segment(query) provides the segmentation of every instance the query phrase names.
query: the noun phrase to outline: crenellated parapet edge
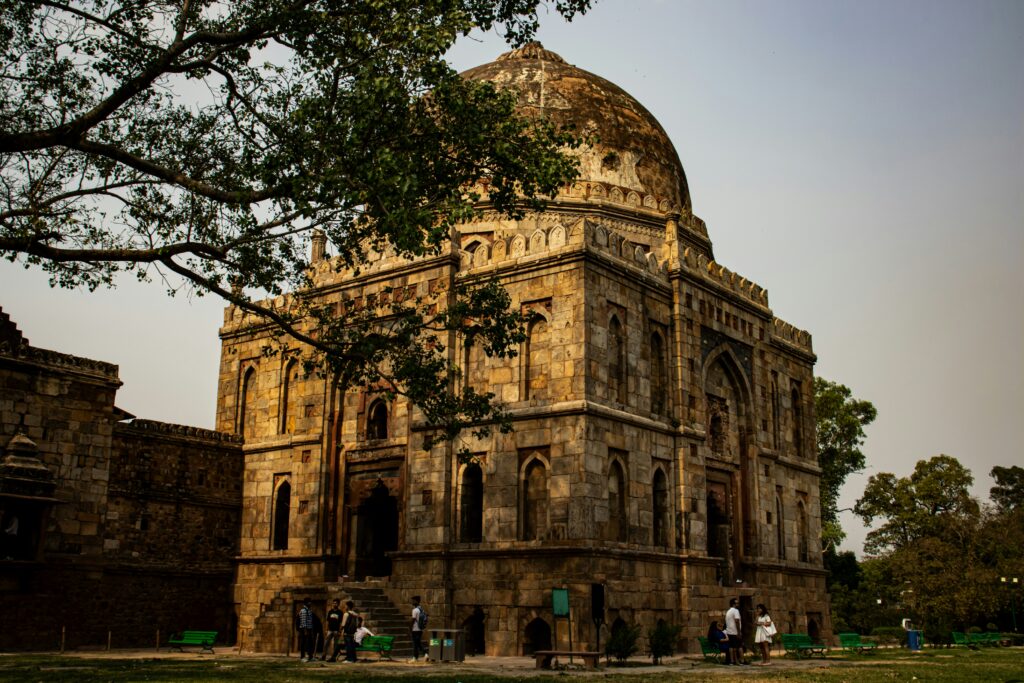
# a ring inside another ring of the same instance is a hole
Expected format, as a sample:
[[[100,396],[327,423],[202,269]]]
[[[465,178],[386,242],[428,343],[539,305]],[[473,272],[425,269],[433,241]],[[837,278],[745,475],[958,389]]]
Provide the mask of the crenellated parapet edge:
[[[773,317],[772,324],[772,334],[773,338],[785,342],[808,352],[813,353],[812,336],[809,332],[798,328],[787,322],[777,317]]]
[[[667,260],[659,257],[650,246],[632,241],[613,230],[583,217],[568,225],[556,224],[551,227],[540,225],[527,234],[513,231],[499,231],[493,237],[472,242],[460,251],[460,269],[464,272],[476,274],[488,269],[503,267],[533,260],[565,251],[584,250],[599,253],[623,264],[641,270],[658,279],[668,282]]]
[[[208,442],[230,444],[240,444],[244,441],[240,435],[195,427],[137,418],[130,421],[118,423],[117,429],[122,431],[138,433],[153,434],[164,436],[170,436],[192,440],[199,440]]]
[[[682,267],[687,273],[724,288],[761,308],[769,308],[768,293],[766,289],[730,270],[697,250],[688,247],[683,250]]]
[[[221,331],[222,333],[240,328],[263,324],[268,321],[265,317],[247,310],[237,305],[228,305],[224,311],[224,324]],[[259,305],[281,315],[288,316],[293,315],[298,309],[298,297],[292,293],[288,293],[260,301]]]
[[[117,383],[119,382],[117,365],[105,362],[34,347],[24,342],[20,344],[15,344],[3,339],[0,343],[0,357],[4,357],[14,360],[91,376]]]

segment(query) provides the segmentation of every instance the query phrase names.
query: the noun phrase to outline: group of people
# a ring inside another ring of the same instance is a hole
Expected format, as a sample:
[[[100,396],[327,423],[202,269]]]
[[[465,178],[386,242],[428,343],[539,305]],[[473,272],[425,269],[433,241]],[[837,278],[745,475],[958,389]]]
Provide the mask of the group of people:
[[[725,616],[724,631],[718,621],[712,621],[707,634],[708,641],[717,645],[725,657],[725,665],[749,664],[743,658],[744,643],[742,618],[738,606],[739,602],[737,598],[732,598]],[[760,603],[756,607],[755,631],[754,642],[759,646],[762,664],[766,665],[770,663],[772,642],[777,630],[765,605]]]
[[[340,600],[335,599],[327,613],[327,634],[323,639],[321,661],[336,662],[343,646],[345,650],[344,663],[357,662],[356,649],[367,635],[374,635],[364,624],[363,618],[355,610],[355,603],[350,600],[346,602],[344,611],[340,608]],[[305,598],[296,618],[299,636],[300,661],[315,661],[322,634],[322,625],[311,605],[310,599]],[[333,645],[333,654],[328,655]]]
[[[331,645],[334,649],[328,661],[336,662],[343,646],[346,654],[343,663],[357,662],[356,652],[364,637],[376,635],[365,626],[363,617],[356,612],[354,602],[350,600],[345,603],[345,610],[341,609],[340,600],[334,599],[331,607],[327,612],[327,635],[323,637],[321,661],[327,661]],[[322,625],[311,605],[310,599],[306,597],[296,616],[296,621],[299,637],[300,661],[315,662],[322,634]],[[413,650],[413,661],[418,661],[421,654],[426,655],[422,642],[422,634],[426,630],[427,614],[419,596],[412,596],[411,631]]]

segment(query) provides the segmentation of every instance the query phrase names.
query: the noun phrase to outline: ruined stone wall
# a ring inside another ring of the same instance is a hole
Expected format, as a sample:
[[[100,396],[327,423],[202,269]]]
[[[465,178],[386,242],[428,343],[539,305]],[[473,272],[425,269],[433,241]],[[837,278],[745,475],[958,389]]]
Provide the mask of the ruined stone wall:
[[[38,557],[28,560],[0,559],[0,612],[13,628],[0,629],[0,649],[52,649],[59,646],[63,626],[68,648],[106,645],[109,636],[114,647],[155,645],[158,628],[165,641],[171,631],[192,628],[219,630],[229,641],[234,631],[230,590],[232,557],[237,543],[241,465],[239,446],[221,434],[142,421],[132,426],[117,422],[126,416],[113,405],[119,382],[115,365],[30,347],[0,310],[0,446],[4,446],[20,430],[38,446],[38,458],[52,473],[56,488]]]

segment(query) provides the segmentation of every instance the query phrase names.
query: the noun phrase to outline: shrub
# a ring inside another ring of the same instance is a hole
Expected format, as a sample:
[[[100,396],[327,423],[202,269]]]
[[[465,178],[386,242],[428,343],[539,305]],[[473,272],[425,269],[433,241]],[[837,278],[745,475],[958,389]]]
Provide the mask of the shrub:
[[[972,626],[968,628],[966,632],[969,633],[974,634],[978,634],[982,633],[982,629],[980,627],[976,626]]]
[[[609,657],[614,657],[618,662],[623,662],[639,650],[638,641],[641,631],[640,625],[632,626],[625,625],[613,631],[606,645],[606,652]]]
[[[648,635],[650,651],[654,664],[657,665],[661,663],[661,658],[673,654],[675,650],[675,646],[678,640],[682,627],[677,625],[667,623],[663,620],[659,620],[655,628],[648,631]]]
[[[879,643],[884,644],[900,644],[906,639],[905,632],[901,627],[876,627],[871,630],[871,635],[877,638]]]

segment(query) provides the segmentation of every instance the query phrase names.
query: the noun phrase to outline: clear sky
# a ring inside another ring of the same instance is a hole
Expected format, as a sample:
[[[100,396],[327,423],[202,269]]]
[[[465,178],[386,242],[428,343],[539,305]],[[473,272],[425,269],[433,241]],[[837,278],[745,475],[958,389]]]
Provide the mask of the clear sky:
[[[846,384],[878,407],[879,417],[867,432],[868,471],[849,480],[841,502],[851,506],[871,472],[910,473],[916,461],[941,453],[955,456],[975,472],[977,494],[987,496],[992,465],[1024,464],[1024,211],[1024,1],[705,2],[637,0],[598,0],[590,14],[567,25],[555,16],[546,17],[539,39],[569,62],[605,77],[631,93],[658,118],[674,142],[687,172],[695,213],[705,219],[720,263],[767,288],[776,315],[813,333],[818,375]],[[213,299],[167,299],[160,281],[142,286],[129,279],[118,291],[87,294],[50,290],[43,275],[0,261],[0,303],[34,345],[117,363],[124,383],[117,405],[141,417],[213,427],[222,305]],[[506,49],[494,34],[460,42],[449,56],[459,71],[491,60]],[[848,548],[859,551],[865,530],[847,514]]]

